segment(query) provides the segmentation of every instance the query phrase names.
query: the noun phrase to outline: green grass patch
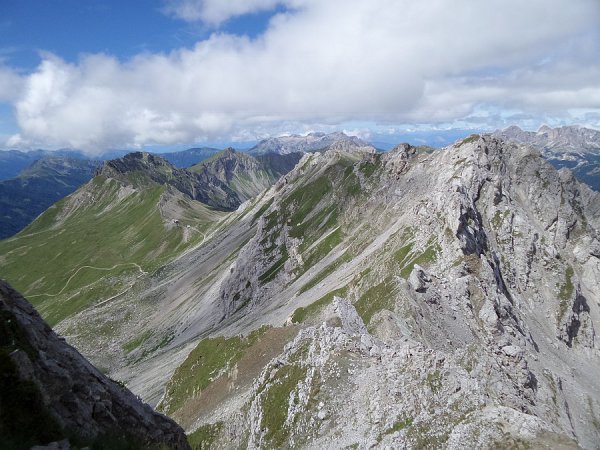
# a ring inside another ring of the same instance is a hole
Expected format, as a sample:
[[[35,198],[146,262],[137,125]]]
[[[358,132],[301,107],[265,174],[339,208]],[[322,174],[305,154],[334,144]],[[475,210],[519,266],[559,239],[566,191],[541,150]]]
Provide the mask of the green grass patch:
[[[459,144],[459,146],[469,143],[475,142],[476,141],[480,139],[480,135],[478,134],[473,134],[468,137],[462,140]]]
[[[395,421],[393,425],[384,432],[384,435],[387,435],[392,434],[398,431],[400,431],[411,426],[413,422],[413,418],[409,417],[399,419]]]
[[[217,439],[223,427],[223,422],[217,422],[213,424],[207,424],[200,427],[195,431],[187,436],[188,442],[193,450],[207,450],[212,448],[216,448],[215,445]]]
[[[315,317],[328,305],[332,302],[335,296],[344,297],[347,295],[347,286],[330,292],[316,301],[305,307],[297,308],[292,315],[292,321],[295,323],[302,323]]]
[[[318,274],[307,282],[299,291],[299,295],[307,291],[315,286],[327,277],[338,269],[343,264],[352,260],[352,257],[348,251],[347,251],[333,262],[326,267]]]
[[[404,262],[409,254],[411,253],[413,248],[413,244],[412,243],[408,243],[408,244],[402,247],[394,253],[394,260],[398,263],[400,264]]]
[[[247,337],[236,336],[229,338],[220,337],[203,339],[176,370],[165,389],[165,399],[156,408],[168,414],[178,410],[190,398],[196,396],[224,371],[228,370],[240,360],[246,350],[255,343],[267,331],[269,327],[263,327],[253,332]]]
[[[381,154],[374,154],[374,161],[366,161],[362,163],[358,166],[358,170],[360,170],[366,178],[370,178],[381,165]]]
[[[413,259],[409,262],[402,268],[400,272],[400,276],[407,280],[415,265],[416,264],[425,267],[436,260],[438,254],[441,250],[440,244],[432,244],[427,247],[424,252],[420,254]]]
[[[272,204],[274,200],[274,198],[272,198],[262,206],[254,215],[252,219],[252,223],[256,222],[257,219],[261,217],[264,213]]]
[[[258,281],[262,284],[265,284],[273,280],[277,275],[284,267],[285,263],[289,258],[289,254],[285,245],[281,247],[281,255],[279,259],[266,271],[258,277]]]
[[[368,289],[359,299],[354,305],[359,315],[365,324],[369,324],[372,317],[378,312],[384,309],[392,310],[394,306],[394,300],[396,288],[393,278],[388,278],[382,282]]]
[[[442,378],[441,374],[439,370],[434,370],[436,371],[429,372],[426,378],[426,382],[429,387],[434,394],[436,394],[441,390],[442,386]]]
[[[564,284],[560,286],[559,294],[560,306],[559,317],[559,321],[562,320],[568,309],[569,305],[569,301],[573,295],[574,287],[572,279],[574,274],[574,269],[570,266],[568,266],[565,275],[565,280]]]
[[[498,230],[501,226],[504,220],[510,213],[508,210],[502,211],[497,210],[494,215],[494,216],[491,221],[492,225],[493,225],[494,229]]]
[[[262,428],[266,430],[265,435],[266,440],[269,444],[268,448],[282,448],[289,436],[290,429],[285,424],[287,416],[291,393],[296,389],[297,385],[306,378],[307,369],[294,364],[289,364],[281,367],[278,372],[275,380],[270,381],[271,385],[266,388],[262,403]],[[294,396],[291,401],[295,401]]]
[[[352,167],[346,167],[344,174],[344,179],[342,183],[342,191],[349,195],[351,197],[359,195],[362,191],[361,185],[359,179],[354,172]]]
[[[325,176],[321,176],[314,181],[302,187],[300,187],[295,190],[284,200],[283,205],[287,210],[291,205],[295,205],[295,209],[294,213],[291,217],[292,223],[301,223],[307,215],[319,204],[326,195],[332,191],[331,181]]]
[[[131,352],[140,346],[152,336],[152,330],[147,330],[135,338],[129,341],[123,345],[123,350],[127,353]]]

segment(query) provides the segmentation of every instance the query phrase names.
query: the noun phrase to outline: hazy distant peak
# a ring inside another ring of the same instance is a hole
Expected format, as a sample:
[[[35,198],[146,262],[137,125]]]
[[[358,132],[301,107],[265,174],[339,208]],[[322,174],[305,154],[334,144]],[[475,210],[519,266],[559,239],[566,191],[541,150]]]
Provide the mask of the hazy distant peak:
[[[367,147],[370,145],[356,136],[350,136],[342,132],[338,131],[331,133],[314,132],[306,135],[293,135],[276,137],[263,140],[250,150],[250,153],[257,154],[271,153],[286,154],[297,152],[305,153],[324,150],[336,143],[341,142],[351,143],[356,146]]]

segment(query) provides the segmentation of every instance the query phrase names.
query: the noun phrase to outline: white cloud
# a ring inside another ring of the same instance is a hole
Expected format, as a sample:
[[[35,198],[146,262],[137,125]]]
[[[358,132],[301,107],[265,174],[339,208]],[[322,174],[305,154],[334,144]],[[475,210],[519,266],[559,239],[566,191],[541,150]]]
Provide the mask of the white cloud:
[[[23,80],[16,71],[8,67],[0,65],[0,102],[11,102],[17,99],[20,92],[21,92]]]
[[[280,4],[289,6],[293,6],[301,1],[287,0],[179,0],[167,0],[164,9],[166,13],[183,20],[192,22],[197,21],[201,21],[213,25],[218,25],[233,17],[240,16],[245,14],[271,10]]]
[[[34,73],[10,82],[17,86],[9,100],[14,101],[20,133],[11,141],[20,145],[75,147],[94,152],[108,147],[179,143],[313,129],[355,121],[369,121],[384,124],[413,123],[445,123],[466,118],[483,104],[528,113],[566,115],[575,108],[597,111],[600,104],[600,44],[595,31],[600,21],[600,3],[596,0],[491,0],[484,2],[466,0],[417,2],[408,0],[287,0],[284,5],[294,9],[274,16],[264,34],[255,40],[217,32],[191,49],[180,49],[168,54],[143,54],[123,63],[109,55],[84,55],[75,65],[48,54]],[[236,15],[272,7],[278,2],[268,0],[232,1],[206,0],[202,2],[179,2],[170,6],[191,5],[186,17],[216,23]]]

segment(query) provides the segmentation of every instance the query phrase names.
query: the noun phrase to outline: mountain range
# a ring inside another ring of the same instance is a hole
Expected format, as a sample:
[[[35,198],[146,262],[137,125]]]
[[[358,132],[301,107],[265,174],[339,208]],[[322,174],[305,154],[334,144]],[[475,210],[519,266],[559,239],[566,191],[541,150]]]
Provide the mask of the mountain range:
[[[45,151],[39,150],[27,153],[14,151],[8,152],[0,152],[0,158],[4,159],[6,174],[13,175],[12,170],[20,169],[18,175],[6,180],[0,180],[0,239],[10,237],[25,228],[29,223],[50,206],[74,191],[93,177],[96,167],[102,165],[100,161],[87,159],[85,155],[75,152],[59,151],[55,154]],[[221,184],[237,183],[240,192],[203,193],[207,195],[220,196],[222,203],[215,206],[222,208],[233,208],[269,186],[284,173],[290,170],[300,158],[300,154],[280,155],[269,154],[243,157],[244,154],[228,149],[236,155],[228,159],[230,167],[212,167],[208,170],[219,170],[220,178],[213,179],[216,189],[228,189]],[[200,175],[207,170],[196,164],[219,153],[219,150],[210,148],[192,148],[187,150],[162,154],[155,156],[169,162],[178,170],[197,165],[193,170]],[[257,179],[246,180],[241,178],[250,174],[256,175]],[[204,201],[211,205],[210,199],[205,196]],[[64,153],[75,157],[56,156]],[[21,163],[31,164],[21,169]],[[205,172],[205,191],[208,180]],[[224,158],[217,157],[212,159],[218,161]],[[243,160],[241,169],[236,167]],[[133,162],[135,158],[125,157]],[[252,168],[245,165],[254,164]],[[199,178],[195,174],[190,177]]]
[[[142,152],[103,164],[91,181],[46,211],[18,236],[0,242],[0,268],[4,276],[29,299],[51,325],[94,364],[179,423],[201,448],[348,447],[466,448],[531,447],[593,448],[600,439],[599,356],[597,330],[600,318],[600,196],[565,169],[556,170],[534,148],[490,135],[473,135],[441,150],[401,145],[383,154],[355,139],[340,139],[312,153],[293,156],[297,162],[274,156],[261,160],[229,149],[185,171],[157,157]]]
[[[17,233],[55,202],[72,193],[80,186],[90,180],[99,162],[95,161],[55,156],[45,156],[23,169],[17,177],[0,181],[0,238],[5,238]]]
[[[249,150],[249,154],[260,154],[271,153],[284,154],[298,152],[304,153],[308,152],[323,151],[333,144],[338,143],[342,143],[363,146],[370,146],[366,142],[355,136],[349,136],[342,132],[335,132],[327,134],[320,132],[314,132],[306,135],[291,135],[271,138],[263,140]]]

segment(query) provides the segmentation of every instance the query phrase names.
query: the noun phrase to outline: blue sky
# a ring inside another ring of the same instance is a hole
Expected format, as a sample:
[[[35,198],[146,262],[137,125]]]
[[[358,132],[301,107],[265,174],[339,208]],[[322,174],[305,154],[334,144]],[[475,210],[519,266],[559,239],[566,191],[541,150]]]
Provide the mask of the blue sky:
[[[93,154],[111,148],[179,148],[190,145],[254,141],[271,135],[342,130],[376,141],[391,142],[410,133],[419,138],[432,129],[435,133],[448,129],[491,130],[515,123],[531,130],[545,123],[552,125],[578,123],[600,129],[600,3],[596,0],[490,0],[422,1],[410,0],[146,0],[111,1],[71,0],[1,0],[0,5],[0,148],[78,148]]]
[[[177,48],[193,46],[197,41],[206,39],[215,28],[198,23],[190,24],[180,20],[176,20],[164,13],[165,2],[158,0],[96,1],[84,0],[1,0],[0,5],[0,55],[8,65],[28,71],[34,70],[40,62],[40,51],[51,52],[70,62],[76,62],[81,53],[105,53],[115,55],[121,60],[127,60],[142,52],[167,52]],[[234,18],[221,26],[219,31],[256,36],[265,30],[269,19],[276,11],[267,11]]]

